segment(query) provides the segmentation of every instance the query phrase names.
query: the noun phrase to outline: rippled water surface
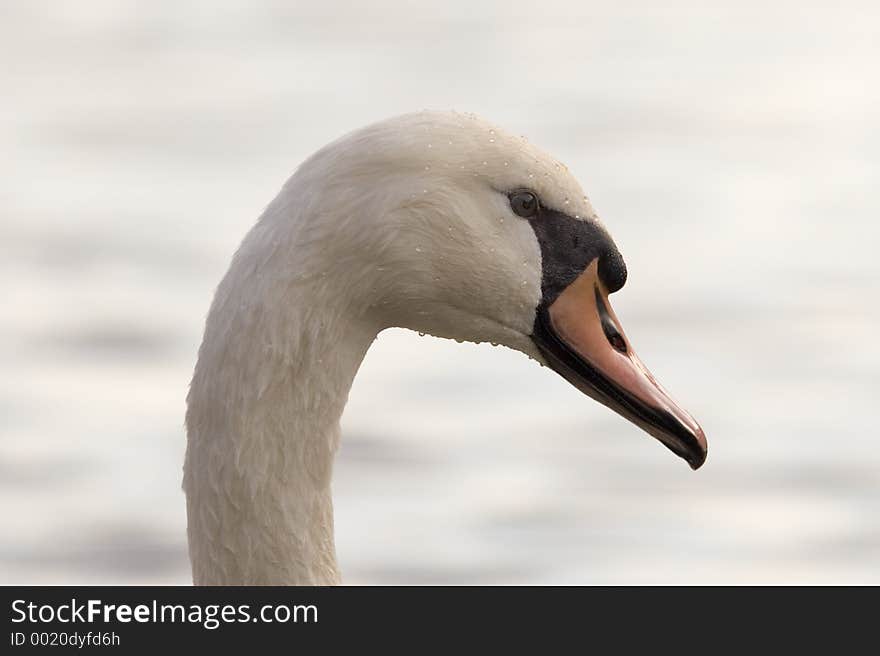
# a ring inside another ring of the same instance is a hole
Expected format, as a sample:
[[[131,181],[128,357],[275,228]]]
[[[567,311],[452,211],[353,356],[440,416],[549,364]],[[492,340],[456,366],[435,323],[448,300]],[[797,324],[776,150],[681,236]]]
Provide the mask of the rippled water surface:
[[[628,259],[631,279],[614,304],[640,353],[667,387],[702,421],[711,443],[709,462],[697,474],[631,426],[515,352],[388,331],[371,349],[351,394],[334,482],[338,551],[345,579],[353,583],[880,582],[880,465],[877,419],[880,390],[880,194],[880,11],[875,3],[737,2],[562,2],[434,3],[419,9],[399,0],[374,3],[136,2],[41,3],[21,0],[0,5],[0,512],[0,582],[188,582],[184,505],[180,487],[184,399],[210,296],[239,240],[297,163],[322,144],[373,119],[424,107],[475,111],[539,144],[566,162],[579,178]]]

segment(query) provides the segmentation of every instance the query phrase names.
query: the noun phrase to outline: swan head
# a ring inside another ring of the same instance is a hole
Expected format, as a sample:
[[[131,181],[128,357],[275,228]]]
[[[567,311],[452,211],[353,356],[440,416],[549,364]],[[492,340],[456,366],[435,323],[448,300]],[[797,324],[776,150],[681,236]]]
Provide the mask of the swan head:
[[[458,341],[491,342],[511,347],[549,366],[577,388],[645,430],[696,469],[704,463],[707,451],[706,437],[697,422],[667,394],[636,355],[609,301],[609,295],[623,288],[627,275],[623,257],[576,180],[563,164],[520,137],[512,135],[471,114],[426,111],[394,118],[356,131],[323,148],[303,164],[276,200],[288,217],[291,203],[304,208],[301,221],[289,223],[293,240],[318,245],[324,270],[340,282],[345,304],[384,327],[399,326]]]

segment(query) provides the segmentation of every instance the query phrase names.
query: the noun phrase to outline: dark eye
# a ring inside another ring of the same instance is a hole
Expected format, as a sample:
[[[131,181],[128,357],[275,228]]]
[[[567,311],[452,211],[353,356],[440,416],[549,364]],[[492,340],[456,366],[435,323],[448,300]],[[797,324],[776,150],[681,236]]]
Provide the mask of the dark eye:
[[[516,215],[526,218],[532,217],[536,215],[539,207],[539,202],[537,196],[529,191],[522,190],[512,192],[509,197],[511,208]]]

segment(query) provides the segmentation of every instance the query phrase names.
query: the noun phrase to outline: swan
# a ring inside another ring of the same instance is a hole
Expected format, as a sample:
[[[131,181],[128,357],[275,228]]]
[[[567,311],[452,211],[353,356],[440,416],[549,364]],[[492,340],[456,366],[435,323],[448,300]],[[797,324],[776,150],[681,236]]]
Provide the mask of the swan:
[[[366,352],[381,330],[394,326],[461,341],[490,342],[512,348],[555,370],[583,392],[641,427],[696,469],[706,460],[707,441],[698,423],[668,396],[634,353],[607,298],[626,282],[626,265],[616,245],[568,168],[521,137],[511,135],[470,113],[424,111],[389,119],[350,133],[319,150],[300,165],[243,240],[216,291],[208,316],[187,399],[187,442],[183,482],[187,507],[189,552],[195,585],[328,585],[340,583],[334,544],[331,473],[340,437],[340,420],[351,385]]]

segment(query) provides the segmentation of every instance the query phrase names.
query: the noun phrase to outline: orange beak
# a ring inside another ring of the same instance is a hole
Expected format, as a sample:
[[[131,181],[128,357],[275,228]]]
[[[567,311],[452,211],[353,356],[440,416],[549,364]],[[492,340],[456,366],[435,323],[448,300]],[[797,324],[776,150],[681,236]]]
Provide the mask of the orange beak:
[[[633,351],[608,300],[608,292],[599,279],[597,258],[549,305],[539,308],[533,338],[550,366],[582,391],[640,427],[688,462],[694,470],[705,462],[708,447],[704,432],[696,421],[669,396]]]

